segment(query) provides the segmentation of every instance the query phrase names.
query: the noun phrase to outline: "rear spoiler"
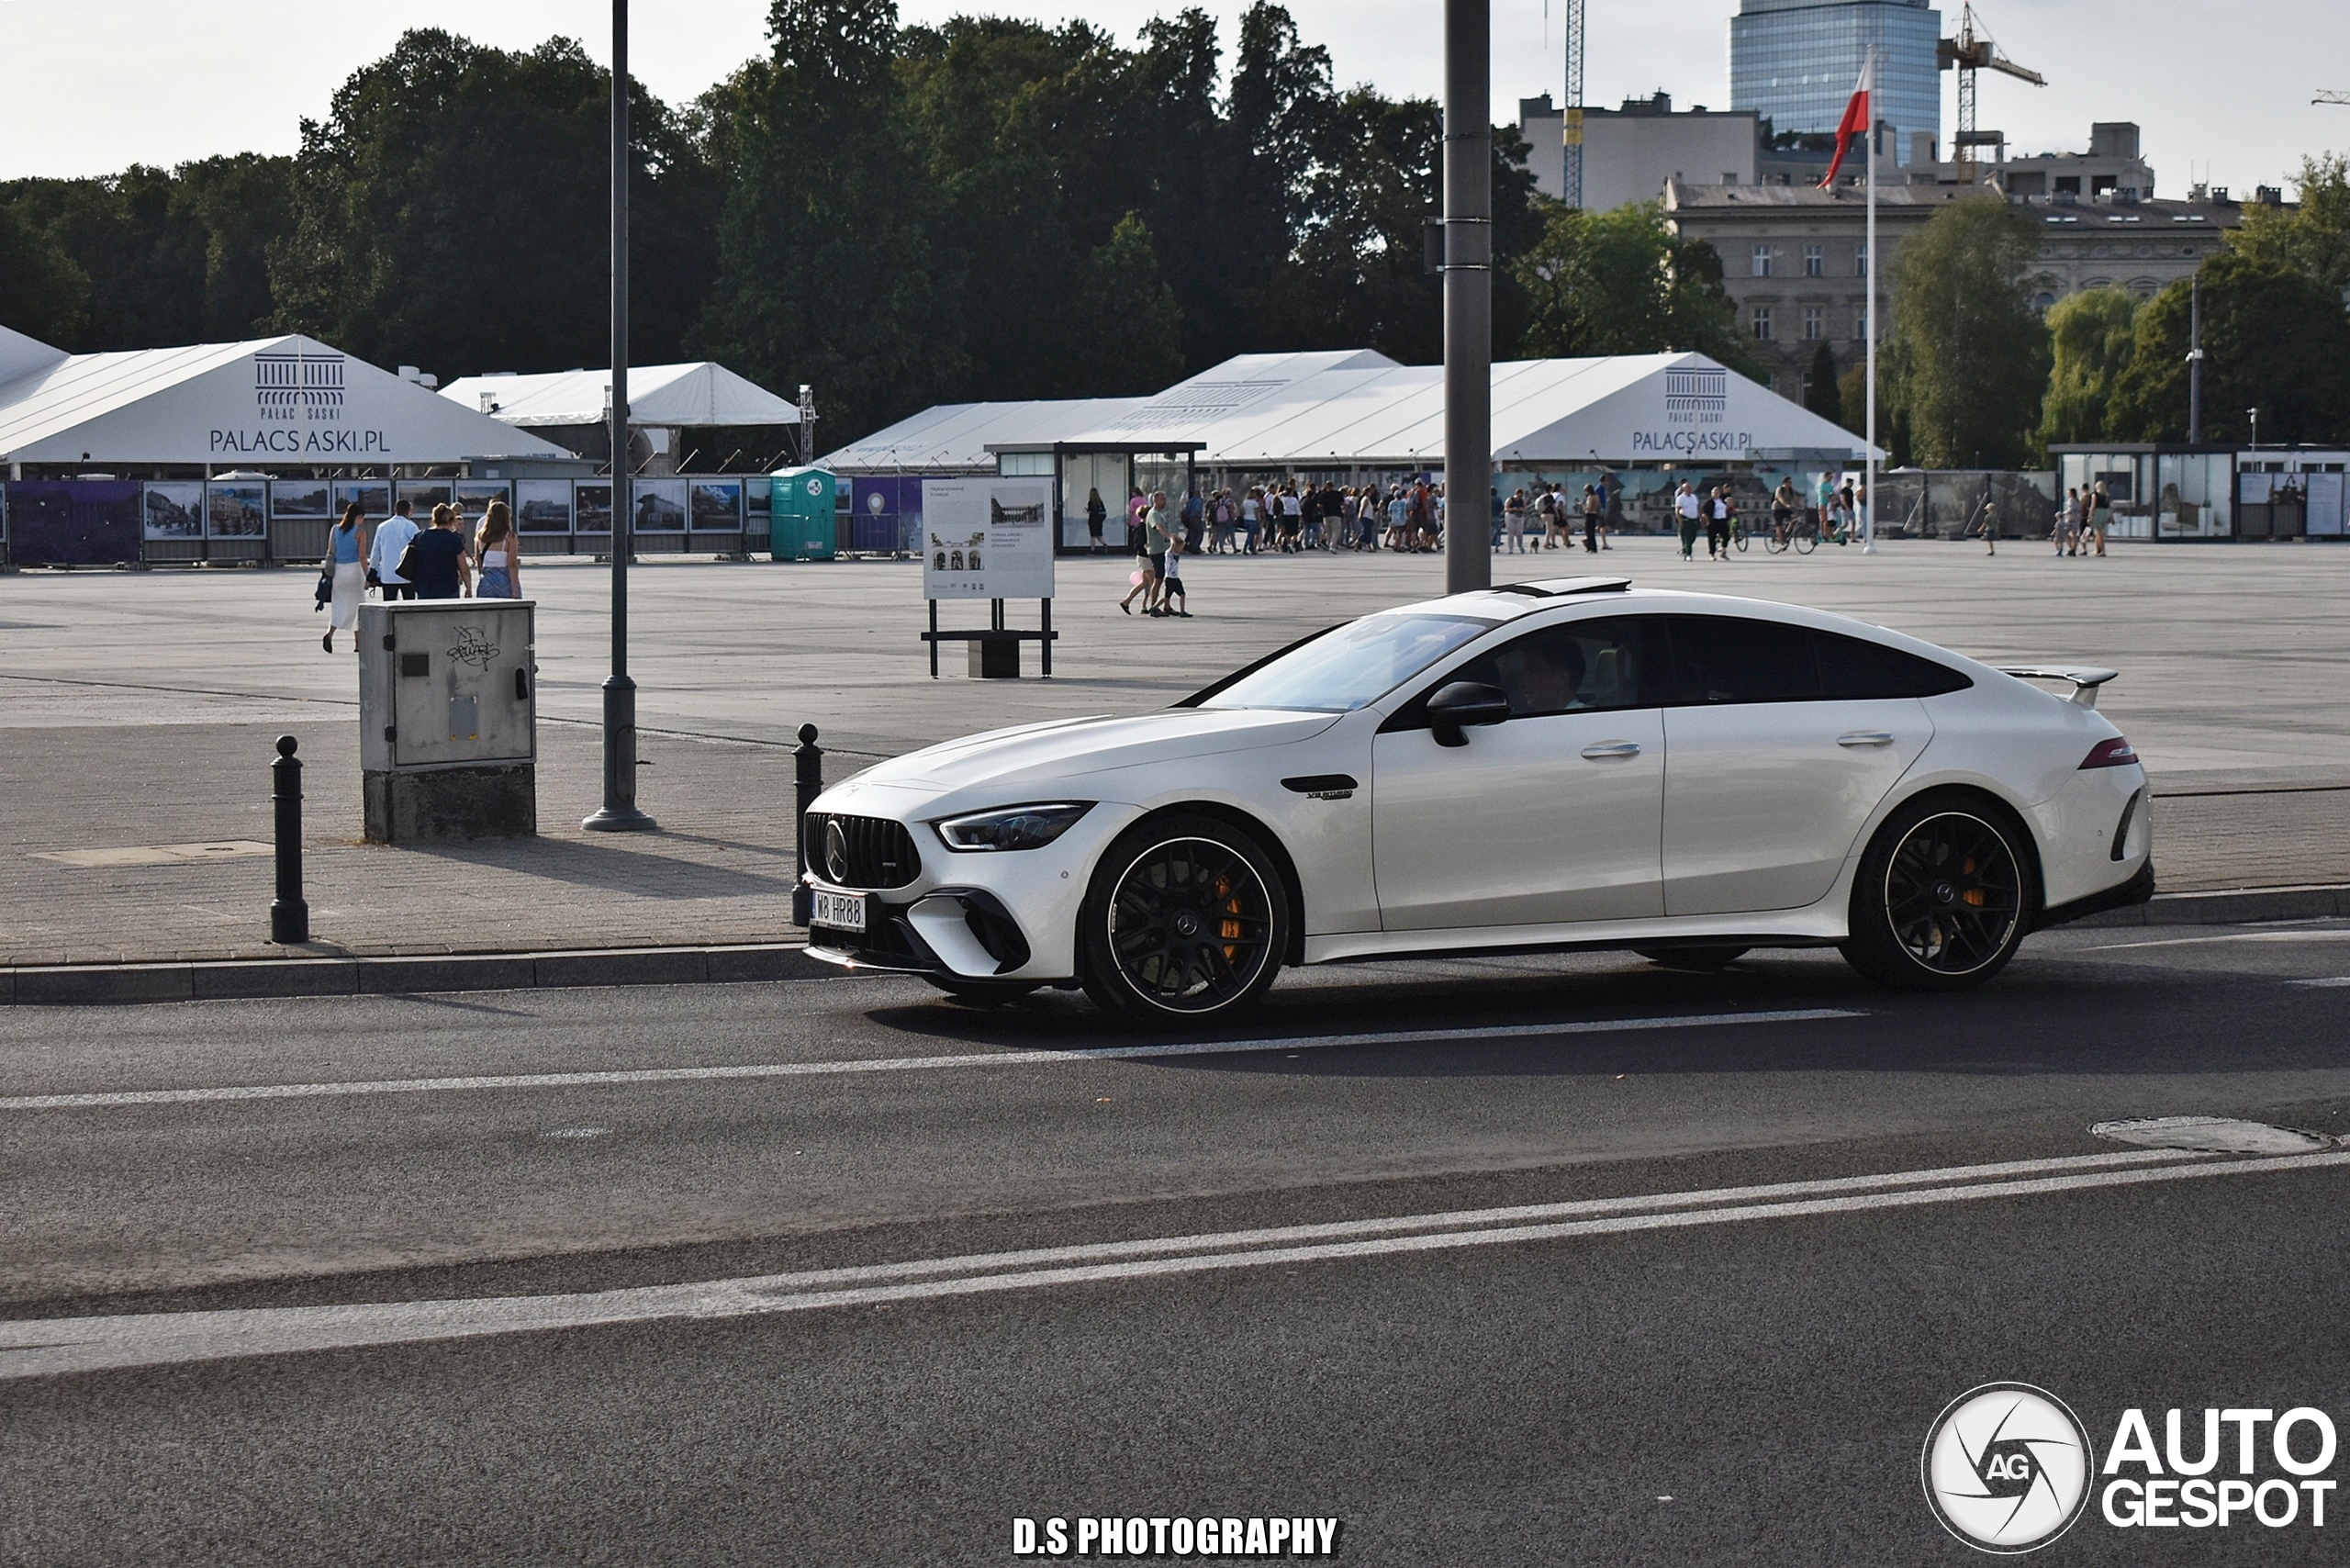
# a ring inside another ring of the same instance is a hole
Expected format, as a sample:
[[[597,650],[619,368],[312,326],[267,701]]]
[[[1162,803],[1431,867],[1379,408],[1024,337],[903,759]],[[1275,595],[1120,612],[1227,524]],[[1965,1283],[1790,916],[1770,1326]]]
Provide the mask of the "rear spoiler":
[[[2120,672],[2109,668],[2084,666],[2002,666],[1998,667],[2003,674],[2020,678],[2068,681],[2074,687],[2068,700],[2078,706],[2095,709],[2100,687],[2117,678]]]

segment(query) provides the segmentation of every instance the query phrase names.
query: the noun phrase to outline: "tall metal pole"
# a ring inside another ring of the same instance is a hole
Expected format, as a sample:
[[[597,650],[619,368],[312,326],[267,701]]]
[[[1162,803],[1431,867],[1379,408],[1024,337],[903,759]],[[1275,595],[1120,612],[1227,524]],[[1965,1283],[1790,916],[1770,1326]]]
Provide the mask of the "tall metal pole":
[[[1866,399],[1864,485],[1863,498],[1863,554],[1875,554],[1874,522],[1877,500],[1876,445],[1878,298],[1881,265],[1876,230],[1879,119],[1875,54],[1873,46],[1868,52],[1865,72],[1868,132],[1866,153],[1867,195],[1864,247],[1866,258]]]
[[[1488,588],[1492,579],[1489,491],[1491,487],[1492,235],[1490,64],[1490,0],[1445,0],[1446,34],[1443,177],[1445,257],[1444,275],[1446,580],[1448,593]]]
[[[2201,442],[2201,376],[2204,356],[2200,342],[2199,272],[2191,280],[2190,310],[2190,350],[2187,357],[2190,373],[2190,404],[2188,440],[2191,445]]]
[[[628,201],[631,158],[628,100],[628,0],[613,0],[613,54],[610,88],[610,399],[609,432],[611,454],[611,668],[602,688],[604,725],[604,786],[602,808],[583,821],[586,830],[610,832],[648,831],[658,824],[636,806],[635,685],[627,667],[628,604],[627,569],[632,549],[632,502],[629,461],[627,371],[629,356]]]

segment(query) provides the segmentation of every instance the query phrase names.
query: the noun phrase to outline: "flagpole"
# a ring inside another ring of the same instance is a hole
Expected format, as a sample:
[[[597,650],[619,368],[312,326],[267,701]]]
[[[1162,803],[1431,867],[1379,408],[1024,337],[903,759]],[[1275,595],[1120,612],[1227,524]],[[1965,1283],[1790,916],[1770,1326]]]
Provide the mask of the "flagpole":
[[[1863,506],[1864,554],[1876,554],[1874,526],[1876,499],[1877,323],[1877,273],[1880,263],[1876,230],[1878,127],[1874,49],[1868,50],[1865,67],[1868,110],[1866,178],[1866,225],[1864,245],[1867,258],[1866,338],[1866,446]]]

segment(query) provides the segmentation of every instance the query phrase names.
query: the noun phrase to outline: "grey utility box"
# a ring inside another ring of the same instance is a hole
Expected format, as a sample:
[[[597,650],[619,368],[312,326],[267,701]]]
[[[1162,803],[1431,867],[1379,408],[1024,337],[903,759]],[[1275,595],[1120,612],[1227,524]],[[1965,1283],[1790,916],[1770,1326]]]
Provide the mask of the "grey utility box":
[[[532,835],[536,828],[534,604],[527,599],[455,599],[363,605],[359,623],[362,756],[365,838],[372,843],[401,844]]]

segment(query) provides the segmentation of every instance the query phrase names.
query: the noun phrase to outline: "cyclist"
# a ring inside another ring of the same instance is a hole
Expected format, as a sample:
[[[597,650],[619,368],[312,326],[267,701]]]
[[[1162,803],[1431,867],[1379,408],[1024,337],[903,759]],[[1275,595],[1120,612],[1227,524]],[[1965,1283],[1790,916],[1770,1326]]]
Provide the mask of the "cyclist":
[[[1785,478],[1773,496],[1771,506],[1773,538],[1776,547],[1782,551],[1785,548],[1792,519],[1799,505],[1799,500],[1790,476]]]

